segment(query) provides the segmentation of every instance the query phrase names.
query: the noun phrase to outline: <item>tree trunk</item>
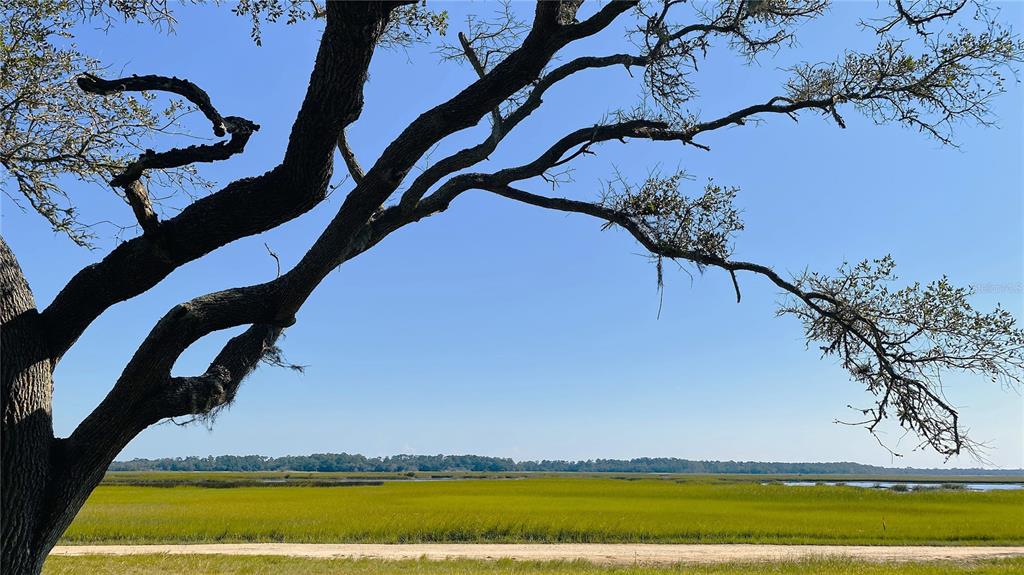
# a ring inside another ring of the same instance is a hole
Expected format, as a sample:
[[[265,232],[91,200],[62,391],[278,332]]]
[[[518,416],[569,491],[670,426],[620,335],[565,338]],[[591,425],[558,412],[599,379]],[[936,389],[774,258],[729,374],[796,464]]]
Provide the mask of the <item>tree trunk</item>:
[[[46,545],[42,536],[41,519],[46,502],[45,486],[49,483],[54,442],[51,416],[52,372],[32,293],[15,258],[4,240],[0,238],[0,357],[0,382],[2,386],[2,436],[0,440],[0,492],[3,514],[0,530],[0,572],[7,574],[38,573],[52,544]]]

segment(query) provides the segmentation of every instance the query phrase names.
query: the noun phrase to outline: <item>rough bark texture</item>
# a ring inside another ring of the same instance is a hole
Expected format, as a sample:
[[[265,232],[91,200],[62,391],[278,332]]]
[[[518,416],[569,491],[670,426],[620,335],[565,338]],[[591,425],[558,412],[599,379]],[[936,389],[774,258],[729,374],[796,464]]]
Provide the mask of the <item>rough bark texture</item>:
[[[38,553],[40,536],[37,520],[45,504],[44,493],[38,488],[50,479],[51,455],[54,442],[51,417],[52,377],[51,363],[46,354],[44,340],[34,299],[17,261],[5,241],[0,237],[0,322],[3,326],[0,335],[3,418],[0,488],[2,499],[3,518],[0,539],[3,548],[0,570],[4,573],[30,573],[40,570],[45,554]]]

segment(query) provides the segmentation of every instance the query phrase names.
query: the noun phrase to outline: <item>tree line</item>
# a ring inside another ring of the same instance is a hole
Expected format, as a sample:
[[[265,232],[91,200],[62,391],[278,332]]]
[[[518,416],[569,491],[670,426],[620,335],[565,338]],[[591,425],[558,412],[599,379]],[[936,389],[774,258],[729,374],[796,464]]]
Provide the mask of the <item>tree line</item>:
[[[114,461],[109,471],[258,471],[347,472],[610,472],[633,473],[714,473],[771,474],[853,474],[857,475],[904,474],[955,475],[959,474],[982,475],[1023,474],[1024,470],[955,469],[888,468],[851,462],[808,462],[700,461],[675,458],[637,458],[626,460],[614,459],[517,461],[507,458],[472,455],[415,455],[405,454],[382,457],[369,457],[359,454],[337,453],[320,453],[308,455],[275,457],[257,455],[225,455],[200,457],[196,456],[152,459],[133,459],[129,461]]]

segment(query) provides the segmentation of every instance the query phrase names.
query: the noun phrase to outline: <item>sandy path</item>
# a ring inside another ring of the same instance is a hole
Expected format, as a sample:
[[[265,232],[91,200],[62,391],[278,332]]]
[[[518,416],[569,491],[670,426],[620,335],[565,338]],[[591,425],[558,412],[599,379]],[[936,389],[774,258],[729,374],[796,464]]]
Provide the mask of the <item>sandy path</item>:
[[[266,555],[323,558],[374,558],[391,560],[425,558],[437,560],[455,558],[482,559],[511,558],[521,560],[584,560],[601,563],[645,563],[666,564],[682,562],[704,563],[793,560],[829,556],[838,556],[871,561],[907,561],[964,560],[1017,556],[1024,556],[1024,547],[906,546],[768,545],[725,544],[717,545],[627,544],[306,544],[264,543],[258,544],[127,545],[104,545],[58,546],[50,553],[56,556],[154,554],[197,554]]]

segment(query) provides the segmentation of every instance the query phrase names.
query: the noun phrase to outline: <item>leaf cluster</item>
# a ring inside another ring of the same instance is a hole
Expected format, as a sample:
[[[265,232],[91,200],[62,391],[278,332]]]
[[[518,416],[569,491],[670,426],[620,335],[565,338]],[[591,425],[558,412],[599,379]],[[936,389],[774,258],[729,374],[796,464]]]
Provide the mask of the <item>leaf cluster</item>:
[[[0,175],[6,196],[18,207],[29,207],[44,216],[54,230],[66,234],[76,243],[87,246],[95,236],[82,221],[61,178],[69,176],[80,181],[106,186],[107,181],[146,148],[146,139],[156,132],[175,131],[181,116],[190,110],[173,101],[161,110],[155,109],[155,95],[143,93],[138,98],[117,93],[99,97],[84,93],[74,82],[79,75],[100,71],[100,63],[77,49],[70,41],[72,26],[76,24],[77,9],[68,2],[47,3],[30,0],[0,0],[0,19],[9,24],[0,28],[0,162],[4,170]],[[207,187],[208,183],[197,175],[192,166],[156,173],[159,182],[189,192]]]
[[[976,448],[962,434],[957,422],[957,410],[942,396],[942,376],[953,370],[981,375],[1007,386],[1018,386],[1024,377],[1024,334],[1008,311],[999,307],[987,314],[976,310],[969,301],[973,290],[954,286],[946,276],[927,284],[915,283],[895,289],[895,264],[889,255],[881,259],[841,265],[834,275],[806,273],[796,283],[806,296],[790,300],[779,312],[801,318],[808,342],[820,342],[824,355],[838,357],[845,368],[877,399],[873,408],[860,410],[870,418],[863,422],[873,432],[881,420],[893,414],[901,426],[918,434],[924,443],[949,456]]]
[[[633,185],[621,178],[608,184],[601,202],[604,207],[626,216],[643,229],[646,235],[658,245],[676,250],[722,258],[728,257],[732,251],[731,241],[733,236],[744,228],[734,202],[738,188],[720,186],[709,180],[700,196],[688,197],[680,191],[681,184],[688,179],[685,173],[677,172],[666,177],[654,173],[639,185]]]

